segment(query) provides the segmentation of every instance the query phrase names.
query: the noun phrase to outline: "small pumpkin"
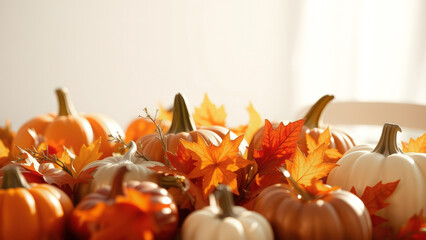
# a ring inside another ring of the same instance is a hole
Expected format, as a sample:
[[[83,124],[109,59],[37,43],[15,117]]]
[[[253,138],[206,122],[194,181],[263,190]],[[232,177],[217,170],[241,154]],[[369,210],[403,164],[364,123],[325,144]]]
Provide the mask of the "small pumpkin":
[[[334,95],[326,95],[322,97],[315,103],[304,117],[305,121],[300,138],[298,143],[301,150],[307,156],[308,150],[306,143],[306,134],[310,135],[313,139],[317,140],[322,132],[327,128],[324,124],[320,122],[320,118],[323,111],[326,106],[330,101],[334,99]],[[329,126],[331,137],[330,144],[330,148],[334,148],[338,150],[342,154],[343,154],[350,149],[355,146],[355,142],[351,136],[342,130],[339,129],[332,126]],[[327,156],[324,157],[327,158]]]
[[[230,130],[220,126],[216,126],[202,127],[198,129],[196,127],[185,100],[181,94],[177,94],[175,97],[173,109],[173,119],[169,131],[163,136],[167,145],[167,151],[174,153],[176,153],[180,139],[183,139],[187,141],[193,142],[197,140],[197,135],[199,135],[205,140],[207,144],[219,145],[221,143],[222,139]],[[154,134],[149,134],[142,137],[136,142],[144,147],[139,150],[151,160],[158,161],[166,164],[164,157],[165,153],[163,144],[158,133]],[[244,139],[239,148],[242,156],[246,150],[247,143]],[[237,138],[237,135],[231,132],[231,139]]]
[[[264,216],[271,224],[275,234],[276,239],[297,239],[301,240],[316,239],[371,239],[372,235],[372,227],[369,213],[361,200],[356,196],[348,191],[340,190],[333,191],[321,196],[312,196],[300,188],[292,178],[291,181],[292,187],[287,184],[278,184],[272,185],[264,189],[257,197],[254,204],[254,211],[258,212]],[[286,176],[290,177],[288,171]]]
[[[403,153],[397,144],[397,132],[402,130],[398,125],[386,123],[383,127],[382,133],[379,141],[375,148],[373,146],[365,145],[356,146],[347,152],[337,163],[339,166],[331,171],[326,182],[331,185],[337,185],[349,191],[353,186],[358,194],[362,194],[367,186],[373,186],[382,180],[383,183],[394,182],[400,179],[397,187],[390,197],[385,201],[391,205],[378,211],[376,215],[387,219],[392,227],[397,230],[412,216],[418,213],[422,209],[426,209],[426,154],[422,153]]]
[[[63,239],[65,228],[73,207],[71,200],[66,194],[56,187],[46,184],[28,184],[17,166],[8,166],[3,169],[3,178],[0,190],[0,239],[4,240],[19,239],[25,239],[29,240],[34,239]]]
[[[125,176],[124,181],[136,180],[139,181],[150,181],[157,182],[159,177],[157,173],[148,167],[160,166],[164,166],[162,163],[154,161],[148,161],[140,157],[135,156],[137,149],[136,145],[132,140],[129,144],[129,150],[122,156],[115,156],[92,162],[86,165],[82,170],[83,171],[95,167],[97,168],[92,173],[93,179],[87,181],[89,182],[78,184],[75,193],[75,200],[78,202],[89,193],[94,192],[100,188],[111,185],[114,177],[114,173],[123,166],[127,166],[128,172]]]
[[[111,205],[115,204],[116,196],[127,196],[126,204],[134,205],[138,205],[138,199],[127,194],[130,190],[135,190],[143,194],[150,196],[149,209],[142,214],[147,214],[147,217],[154,220],[156,224],[151,230],[155,239],[171,239],[174,235],[177,229],[178,223],[178,210],[172,198],[165,189],[152,182],[144,181],[145,182],[135,181],[123,182],[125,174],[129,171],[128,166],[123,165],[115,172],[113,181],[111,186],[106,186],[97,190],[97,191],[86,196],[76,207],[71,216],[71,228],[74,234],[83,239],[86,239],[96,232],[101,230],[106,226],[98,225],[97,221],[90,221],[84,215],[84,211],[92,209],[99,204],[104,204]],[[135,224],[128,224],[125,229],[121,229],[121,231],[135,231],[142,227]],[[114,217],[120,218],[121,214]]]
[[[28,129],[34,129],[39,135],[43,136],[45,141],[52,146],[59,146],[63,145],[69,148],[73,148],[74,152],[78,153],[82,144],[89,145],[92,141],[101,137],[102,141],[101,146],[99,151],[103,153],[102,157],[111,156],[113,152],[117,151],[117,144],[108,141],[108,134],[124,136],[124,133],[119,124],[112,119],[102,114],[81,114],[77,112],[70,98],[67,88],[58,88],[56,90],[59,106],[58,114],[46,114],[38,116],[28,121],[19,129],[13,142],[12,146],[18,146],[22,148],[32,148],[35,144],[34,138],[29,134]],[[12,156],[17,157],[20,151],[17,147],[12,147]]]
[[[269,224],[264,217],[255,212],[246,210],[245,208],[238,206],[234,206],[233,196],[228,185],[219,185],[214,195],[215,197],[215,201],[211,201],[209,206],[190,214],[185,220],[182,227],[182,239],[185,240],[211,239],[236,240],[240,239],[253,240],[261,239],[268,240],[274,239],[273,232]],[[219,203],[217,205],[213,202]]]

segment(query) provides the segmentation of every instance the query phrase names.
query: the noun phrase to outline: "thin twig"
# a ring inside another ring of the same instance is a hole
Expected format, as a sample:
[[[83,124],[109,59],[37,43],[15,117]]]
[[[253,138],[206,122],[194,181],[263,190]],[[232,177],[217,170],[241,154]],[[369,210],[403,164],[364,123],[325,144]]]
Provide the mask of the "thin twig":
[[[109,139],[107,140],[110,142],[114,142],[122,145],[123,147],[124,145],[124,149],[130,148],[130,145],[123,140],[121,136],[117,133],[116,137],[111,134],[108,135]],[[139,157],[147,161],[150,161],[150,159],[138,150],[136,152],[136,157]],[[136,147],[138,147],[138,149],[142,149],[142,145],[140,144]]]

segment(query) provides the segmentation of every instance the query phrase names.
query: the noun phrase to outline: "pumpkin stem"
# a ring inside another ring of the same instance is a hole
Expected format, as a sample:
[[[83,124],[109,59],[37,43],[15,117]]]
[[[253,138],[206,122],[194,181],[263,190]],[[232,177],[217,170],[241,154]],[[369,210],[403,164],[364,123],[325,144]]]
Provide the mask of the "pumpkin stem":
[[[19,167],[15,166],[9,166],[4,168],[3,173],[3,178],[2,182],[1,189],[18,188],[30,188],[30,187],[24,176],[23,176]]]
[[[125,173],[127,173],[129,170],[126,165],[121,166],[123,167],[118,168],[113,179],[111,187],[111,190],[109,194],[108,199],[116,199],[114,198],[118,195],[122,195],[124,196],[125,194],[123,186],[123,182]]]
[[[161,176],[159,180],[159,185],[162,187],[167,189],[173,187],[178,188],[184,191],[187,191],[189,188],[186,178],[182,176],[176,175],[171,175],[167,176]]]
[[[321,127],[320,120],[321,115],[325,107],[330,101],[334,99],[334,95],[325,95],[319,99],[310,109],[304,118],[305,120],[304,126],[308,127],[309,128],[316,128]]]
[[[196,127],[194,121],[185,101],[184,97],[179,93],[175,95],[173,110],[173,118],[170,129],[169,129],[168,133],[190,132],[196,130]]]
[[[288,171],[283,167],[280,168],[280,169],[283,173],[289,183],[298,194],[299,195],[301,196],[302,200],[304,200],[306,201],[314,199],[314,197],[300,187],[298,183],[294,180]]]
[[[137,150],[137,146],[135,142],[134,141],[130,141],[128,145],[129,150],[124,154],[122,161],[129,161],[131,162],[132,157],[136,154]]]
[[[218,216],[219,218],[223,219],[227,217],[236,217],[236,215],[234,211],[233,210],[234,205],[233,196],[230,189],[229,185],[219,184],[214,194],[215,199],[221,212]]]
[[[75,115],[78,113],[75,108],[72,102],[67,88],[63,87],[64,88],[60,88],[56,89],[57,98],[58,98],[59,107],[58,116],[64,116]]]
[[[401,128],[397,125],[395,124],[385,123],[383,127],[382,133],[379,141],[377,145],[373,151],[371,152],[374,152],[387,156],[397,153],[402,153],[401,149],[397,146],[397,132],[401,132]]]

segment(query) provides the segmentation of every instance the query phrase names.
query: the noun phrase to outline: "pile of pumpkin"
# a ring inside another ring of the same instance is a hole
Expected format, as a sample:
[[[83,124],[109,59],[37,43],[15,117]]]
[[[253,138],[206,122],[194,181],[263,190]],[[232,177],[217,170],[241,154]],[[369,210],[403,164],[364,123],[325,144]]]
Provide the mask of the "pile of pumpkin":
[[[426,239],[426,225],[422,210],[426,210],[426,139],[422,145],[418,141],[403,147],[418,153],[404,153],[397,144],[397,132],[401,130],[398,125],[385,124],[376,147],[355,144],[351,137],[341,130],[320,126],[321,112],[333,96],[324,96],[314,104],[304,119],[284,124],[265,121],[263,126],[244,126],[231,130],[223,126],[196,125],[185,100],[181,94],[176,94],[171,114],[163,109],[160,116],[145,113],[130,124],[125,133],[115,121],[101,114],[83,114],[76,111],[65,88],[56,89],[59,105],[58,113],[37,116],[23,125],[15,135],[8,126],[0,130],[0,239],[247,239]]]

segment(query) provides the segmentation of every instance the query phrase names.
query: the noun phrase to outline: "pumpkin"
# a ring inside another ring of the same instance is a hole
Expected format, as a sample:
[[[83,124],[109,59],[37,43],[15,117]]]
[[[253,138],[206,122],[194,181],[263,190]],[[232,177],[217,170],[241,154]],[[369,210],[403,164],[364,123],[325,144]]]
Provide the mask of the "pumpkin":
[[[175,97],[173,109],[173,119],[169,131],[163,136],[166,143],[167,151],[174,153],[176,153],[179,142],[182,139],[192,142],[197,141],[197,135],[199,135],[205,140],[207,144],[220,145],[222,138],[231,130],[220,126],[216,126],[202,127],[198,129],[196,127],[193,120],[184,98],[181,94],[177,94]],[[143,147],[139,149],[143,154],[151,160],[158,161],[166,164],[165,157],[164,159],[165,152],[163,144],[158,133],[154,134],[149,134],[142,137],[136,142]],[[242,156],[246,150],[247,143],[244,139],[239,148]],[[231,139],[237,138],[237,135],[231,132]]]
[[[269,224],[264,217],[255,212],[246,210],[245,208],[238,206],[234,206],[232,194],[228,185],[218,185],[217,189],[215,192],[215,201],[211,201],[209,206],[191,213],[185,220],[182,227],[182,240],[194,240],[203,239],[207,240],[212,239],[219,239],[224,240],[228,239],[233,240],[243,239],[250,240],[256,240],[261,239],[270,240],[274,239],[273,232]],[[217,205],[211,202],[219,203]]]
[[[369,213],[363,203],[358,197],[351,193],[340,189],[318,196],[313,196],[301,189],[292,178],[290,181],[293,187],[281,183],[269,186],[260,193],[255,200],[254,205],[254,211],[259,212],[269,221],[273,228],[276,239],[297,239],[301,240],[316,239],[371,239],[372,235],[372,227]],[[290,177],[287,171],[286,177]]]
[[[97,168],[92,173],[93,179],[89,180],[88,183],[84,183],[78,184],[75,193],[75,200],[78,202],[87,194],[95,191],[100,188],[111,185],[114,177],[114,173],[121,167],[126,166],[129,172],[125,176],[124,181],[136,180],[141,181],[150,181],[157,182],[159,177],[157,173],[148,167],[160,166],[164,166],[162,163],[154,161],[148,161],[140,157],[135,156],[137,149],[136,145],[132,140],[129,144],[129,150],[122,156],[115,156],[92,162],[86,165],[82,170],[83,171],[95,167]]]
[[[412,216],[417,213],[422,209],[426,209],[426,154],[422,153],[403,153],[397,145],[397,132],[402,130],[398,125],[386,123],[383,127],[382,134],[376,147],[365,145],[357,146],[347,152],[337,163],[339,166],[331,171],[328,177],[327,183],[331,185],[337,185],[349,191],[353,186],[358,194],[362,194],[367,186],[373,186],[382,180],[383,183],[394,182],[400,179],[397,187],[390,197],[386,201],[390,205],[378,211],[376,215],[387,219],[392,227],[396,230]]]
[[[109,205],[115,204],[116,196],[127,196],[126,204],[139,204],[137,198],[133,199],[128,193],[129,189],[135,190],[139,192],[150,196],[150,209],[143,214],[148,214],[148,217],[156,222],[155,226],[152,230],[155,239],[171,239],[174,235],[177,229],[178,223],[178,211],[173,199],[168,193],[166,189],[159,187],[156,183],[145,181],[135,181],[123,182],[124,176],[128,171],[128,166],[124,165],[116,170],[112,184],[99,189],[95,192],[88,195],[77,205],[71,216],[71,228],[74,234],[83,239],[88,238],[103,227],[94,222],[88,221],[82,213],[82,211],[93,209],[97,205],[103,203]],[[136,224],[127,224],[128,229],[121,229],[124,231],[136,230],[141,227]],[[121,214],[115,217],[120,218]]]
[[[29,134],[28,129],[34,129],[39,135],[43,136],[45,141],[52,146],[59,146],[63,145],[74,150],[77,154],[83,144],[88,145],[93,141],[101,137],[102,141],[101,146],[99,151],[103,153],[102,157],[111,156],[113,152],[117,151],[118,145],[108,141],[108,135],[111,134],[115,136],[118,135],[124,137],[123,131],[117,122],[110,118],[101,114],[81,114],[77,112],[71,100],[67,88],[58,88],[56,90],[59,106],[58,114],[46,114],[38,116],[28,121],[18,130],[12,146],[18,146],[22,148],[32,148],[36,143],[32,136]],[[13,147],[12,152],[12,156],[16,157],[20,152],[18,148]]]
[[[3,169],[3,179],[0,191],[0,239],[4,240],[17,239],[24,239],[28,240],[35,239],[63,239],[66,224],[73,207],[71,200],[64,192],[53,186],[46,184],[28,184],[17,166],[8,166]]]

